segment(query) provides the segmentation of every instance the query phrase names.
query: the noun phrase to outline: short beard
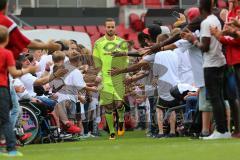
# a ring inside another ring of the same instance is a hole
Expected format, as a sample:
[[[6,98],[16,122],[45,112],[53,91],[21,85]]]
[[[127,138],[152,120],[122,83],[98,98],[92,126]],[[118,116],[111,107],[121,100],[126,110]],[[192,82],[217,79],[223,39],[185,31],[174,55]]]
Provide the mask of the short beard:
[[[112,34],[107,32],[107,34],[109,37],[113,37],[115,34],[114,33]]]

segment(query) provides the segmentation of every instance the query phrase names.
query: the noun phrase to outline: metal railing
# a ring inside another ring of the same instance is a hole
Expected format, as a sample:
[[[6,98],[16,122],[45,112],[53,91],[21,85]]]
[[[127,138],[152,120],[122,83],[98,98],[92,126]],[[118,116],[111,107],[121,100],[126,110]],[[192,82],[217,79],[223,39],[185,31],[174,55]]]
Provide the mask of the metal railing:
[[[73,0],[15,0],[16,2],[16,8],[21,9],[19,8],[26,7],[30,7],[34,8],[43,7],[58,7],[56,8],[65,7],[77,7],[75,8],[84,7],[107,7],[107,4],[108,0]]]
[[[94,0],[12,0],[16,2],[16,7],[17,9],[21,9],[23,7],[33,7],[31,8],[40,7],[58,7],[56,8],[63,7],[77,7],[75,8],[84,7],[107,7],[108,5],[109,0],[101,0],[103,1],[97,0],[98,1]],[[179,8],[185,8],[190,7],[190,6],[199,4],[199,0],[179,0],[179,5],[178,3]],[[143,8],[146,8],[146,0],[142,0],[142,4]],[[163,9],[166,0],[159,0],[162,5]]]
[[[17,23],[19,27],[25,26],[32,27],[31,25],[22,20],[16,16],[12,14],[8,15]]]

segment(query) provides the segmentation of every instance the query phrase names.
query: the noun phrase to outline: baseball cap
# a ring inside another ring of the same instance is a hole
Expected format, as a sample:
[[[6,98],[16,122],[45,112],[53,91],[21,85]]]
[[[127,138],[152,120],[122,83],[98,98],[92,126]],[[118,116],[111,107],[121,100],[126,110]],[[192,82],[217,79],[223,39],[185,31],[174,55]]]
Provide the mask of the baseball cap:
[[[197,17],[201,16],[200,15],[200,13],[199,8],[195,7],[190,8],[187,12],[187,16],[190,22]]]

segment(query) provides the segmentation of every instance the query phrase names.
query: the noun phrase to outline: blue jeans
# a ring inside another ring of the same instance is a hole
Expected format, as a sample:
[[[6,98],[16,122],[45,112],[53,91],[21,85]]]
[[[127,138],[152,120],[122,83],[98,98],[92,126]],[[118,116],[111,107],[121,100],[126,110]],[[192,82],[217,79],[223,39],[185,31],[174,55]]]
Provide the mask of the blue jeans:
[[[53,100],[49,98],[42,96],[36,96],[36,98],[42,101],[42,103],[48,107],[48,110],[53,111],[56,104],[56,101]]]
[[[15,90],[11,82],[10,83],[10,92],[12,103],[12,108],[10,112],[10,122],[12,123],[13,129],[14,129],[18,120],[19,116],[20,116],[22,111],[20,107],[19,103],[17,99],[17,95]]]

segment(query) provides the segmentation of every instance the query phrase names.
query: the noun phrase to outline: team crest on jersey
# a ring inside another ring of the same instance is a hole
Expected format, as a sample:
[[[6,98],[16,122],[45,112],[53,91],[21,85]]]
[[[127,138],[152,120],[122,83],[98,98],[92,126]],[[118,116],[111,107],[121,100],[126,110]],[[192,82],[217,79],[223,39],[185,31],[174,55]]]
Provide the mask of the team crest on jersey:
[[[112,52],[118,50],[127,50],[128,46],[126,41],[122,41],[121,43],[117,44],[113,42],[111,42],[105,43],[107,44],[103,47],[104,51],[108,52]]]

